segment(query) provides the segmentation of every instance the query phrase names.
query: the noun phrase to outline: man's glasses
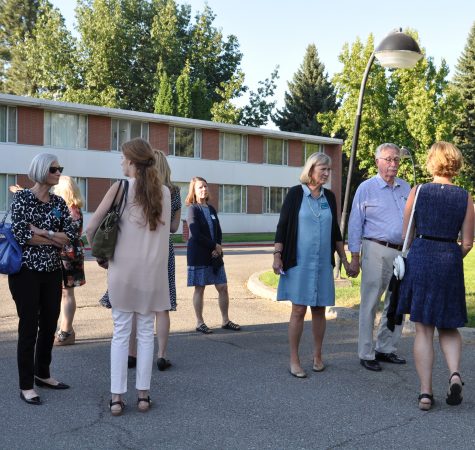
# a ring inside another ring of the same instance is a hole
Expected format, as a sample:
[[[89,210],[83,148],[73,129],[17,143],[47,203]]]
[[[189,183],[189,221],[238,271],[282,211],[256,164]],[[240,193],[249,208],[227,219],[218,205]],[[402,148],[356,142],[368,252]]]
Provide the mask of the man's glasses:
[[[50,167],[49,168],[49,173],[54,174],[58,171],[60,172],[58,173],[62,173],[64,169],[64,167],[58,166],[52,166]]]
[[[386,161],[389,165],[390,164],[393,162],[396,164],[399,164],[401,160],[401,158],[400,157],[390,158],[383,158],[379,157],[381,158],[376,158],[378,159]]]

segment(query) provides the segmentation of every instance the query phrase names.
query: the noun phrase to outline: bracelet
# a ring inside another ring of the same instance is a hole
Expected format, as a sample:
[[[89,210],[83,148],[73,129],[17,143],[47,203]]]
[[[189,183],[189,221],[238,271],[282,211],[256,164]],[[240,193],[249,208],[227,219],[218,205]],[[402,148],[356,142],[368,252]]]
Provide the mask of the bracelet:
[[[282,251],[275,251],[274,250],[273,255],[280,254],[282,257]]]

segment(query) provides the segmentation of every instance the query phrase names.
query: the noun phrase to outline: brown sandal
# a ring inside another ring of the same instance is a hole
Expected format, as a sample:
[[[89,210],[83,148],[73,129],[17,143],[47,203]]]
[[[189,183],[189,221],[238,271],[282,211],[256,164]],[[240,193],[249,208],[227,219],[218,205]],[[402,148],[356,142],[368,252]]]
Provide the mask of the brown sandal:
[[[121,416],[125,408],[125,404],[122,400],[116,401],[114,401],[110,400],[109,407],[112,415],[115,416]],[[120,405],[120,409],[112,410],[112,407],[116,405]]]
[[[152,403],[152,402],[149,395],[147,398],[141,398],[139,397],[137,401],[137,407],[140,412],[148,412],[151,407]],[[140,405],[142,404],[143,406]]]
[[[433,394],[423,393],[422,393],[418,396],[419,404],[419,409],[426,411],[430,410],[433,405],[435,401],[434,402]],[[421,400],[426,399],[431,400],[428,402],[424,402]]]

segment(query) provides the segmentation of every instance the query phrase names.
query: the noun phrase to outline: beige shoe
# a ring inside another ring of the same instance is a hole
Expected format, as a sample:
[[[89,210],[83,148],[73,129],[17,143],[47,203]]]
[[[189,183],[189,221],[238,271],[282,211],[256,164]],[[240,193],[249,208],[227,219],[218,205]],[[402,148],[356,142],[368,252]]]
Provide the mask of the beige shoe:
[[[73,329],[71,332],[60,331],[55,335],[54,345],[56,346],[73,345],[75,342],[75,333]]]
[[[314,362],[312,369],[315,372],[321,372],[325,370],[325,365],[321,362],[316,363]]]

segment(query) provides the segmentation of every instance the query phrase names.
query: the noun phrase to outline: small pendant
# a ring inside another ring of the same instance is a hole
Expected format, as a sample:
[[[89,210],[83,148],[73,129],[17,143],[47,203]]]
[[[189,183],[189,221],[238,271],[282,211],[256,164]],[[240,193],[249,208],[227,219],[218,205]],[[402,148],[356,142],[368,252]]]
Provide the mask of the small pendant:
[[[444,189],[444,185],[443,186],[442,184],[441,189]]]

